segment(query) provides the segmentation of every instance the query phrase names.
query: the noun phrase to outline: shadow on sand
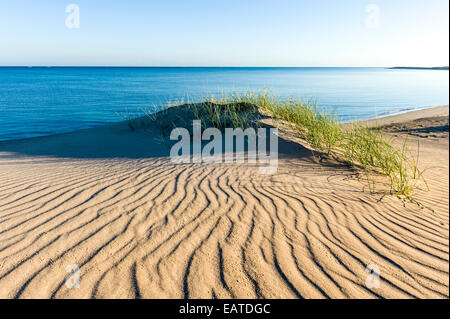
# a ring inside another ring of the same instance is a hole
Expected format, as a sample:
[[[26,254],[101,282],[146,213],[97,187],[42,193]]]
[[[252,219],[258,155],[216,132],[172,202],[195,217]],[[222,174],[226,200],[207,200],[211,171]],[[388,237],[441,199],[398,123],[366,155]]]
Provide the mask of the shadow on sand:
[[[134,159],[157,158],[166,157],[170,155],[170,147],[177,141],[171,142],[168,137],[163,138],[159,129],[153,126],[147,127],[143,129],[130,130],[126,122],[121,122],[105,126],[75,131],[75,132],[18,140],[0,142],[0,158],[17,157],[17,156],[38,157],[70,158],[77,159],[98,159],[119,158]],[[278,137],[279,158],[299,158],[310,157],[312,152],[300,144]]]

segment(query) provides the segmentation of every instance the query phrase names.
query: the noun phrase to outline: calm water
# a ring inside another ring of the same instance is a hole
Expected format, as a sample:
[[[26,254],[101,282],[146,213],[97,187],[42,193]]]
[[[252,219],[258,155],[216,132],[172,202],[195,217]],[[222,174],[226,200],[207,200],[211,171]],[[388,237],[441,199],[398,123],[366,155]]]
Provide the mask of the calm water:
[[[202,96],[224,92],[243,92],[249,89],[254,90],[271,89],[274,94],[281,97],[293,96],[304,99],[315,99],[321,107],[336,111],[342,121],[371,118],[428,106],[445,105],[449,103],[449,71],[407,70],[391,70],[378,68],[115,68],[10,68],[0,68],[0,140],[15,139],[66,132],[122,120],[124,114],[139,114],[140,110],[160,105],[189,96],[192,101]]]

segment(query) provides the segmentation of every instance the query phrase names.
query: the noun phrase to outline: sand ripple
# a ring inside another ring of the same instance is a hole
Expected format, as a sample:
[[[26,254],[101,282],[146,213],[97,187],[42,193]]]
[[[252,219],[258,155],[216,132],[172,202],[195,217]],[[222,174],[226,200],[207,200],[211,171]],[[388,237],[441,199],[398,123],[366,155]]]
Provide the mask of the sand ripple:
[[[299,160],[282,160],[277,174],[270,176],[260,175],[257,167],[246,165],[173,165],[165,159],[131,160],[84,160],[28,159],[0,161],[0,298],[7,298],[275,298],[449,298],[449,257],[448,168],[437,168],[429,181],[433,191],[425,194],[424,201],[435,208],[436,214],[409,204],[404,206],[398,199],[367,194],[348,171]],[[81,272],[80,288],[68,289],[65,284],[66,267],[71,264],[79,265]],[[366,285],[367,273],[365,269],[372,263],[380,268],[380,288],[369,289]]]

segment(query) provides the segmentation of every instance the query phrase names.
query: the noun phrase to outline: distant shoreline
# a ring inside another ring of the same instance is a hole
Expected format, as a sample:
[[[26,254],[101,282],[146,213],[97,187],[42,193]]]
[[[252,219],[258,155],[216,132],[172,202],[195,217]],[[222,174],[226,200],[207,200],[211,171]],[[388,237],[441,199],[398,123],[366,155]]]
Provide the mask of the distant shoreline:
[[[445,66],[441,67],[392,67],[388,69],[403,69],[420,70],[449,70],[449,66]]]

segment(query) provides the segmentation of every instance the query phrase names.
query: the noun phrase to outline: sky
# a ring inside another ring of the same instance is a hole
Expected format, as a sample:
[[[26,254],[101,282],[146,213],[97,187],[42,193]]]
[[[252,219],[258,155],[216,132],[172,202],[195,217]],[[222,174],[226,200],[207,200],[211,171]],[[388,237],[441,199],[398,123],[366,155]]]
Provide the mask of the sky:
[[[225,66],[335,67],[358,66],[438,66],[449,65],[449,0],[307,0],[95,0],[0,0],[0,65],[41,66],[78,65],[91,66]]]

